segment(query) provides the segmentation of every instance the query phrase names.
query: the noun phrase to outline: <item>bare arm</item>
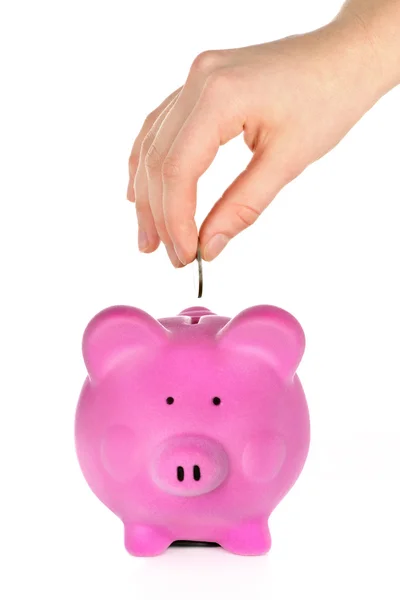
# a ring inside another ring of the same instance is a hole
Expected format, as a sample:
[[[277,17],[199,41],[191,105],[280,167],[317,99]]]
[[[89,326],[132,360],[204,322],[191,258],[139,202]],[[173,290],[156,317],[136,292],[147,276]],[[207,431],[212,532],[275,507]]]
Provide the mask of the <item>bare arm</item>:
[[[366,37],[374,51],[380,64],[380,74],[382,87],[386,92],[400,83],[400,0],[347,0],[339,14],[336,20],[345,22],[357,24],[365,31]]]
[[[254,222],[285,185],[296,177],[309,165],[331,150],[381,97],[400,82],[400,0],[348,0],[334,21],[317,31],[251,47],[202,53],[194,61],[184,85],[149,115],[134,145],[130,159],[129,199],[136,202],[139,231],[139,248],[148,253],[156,249],[160,240],[165,244],[172,263],[178,268],[194,259],[199,235],[195,223],[197,181],[213,161],[220,146],[242,133],[253,156],[248,166],[236,179],[217,202],[201,227],[200,236],[203,255],[206,260],[214,259],[232,238]]]

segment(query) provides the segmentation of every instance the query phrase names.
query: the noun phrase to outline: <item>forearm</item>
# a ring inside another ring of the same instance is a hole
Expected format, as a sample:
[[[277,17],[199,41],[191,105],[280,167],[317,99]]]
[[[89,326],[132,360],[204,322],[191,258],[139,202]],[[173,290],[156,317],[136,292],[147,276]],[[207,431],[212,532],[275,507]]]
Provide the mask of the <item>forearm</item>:
[[[383,94],[400,83],[400,0],[347,0],[335,21],[353,26],[357,25],[365,35],[367,43],[371,46],[377,65],[377,74],[380,79],[378,83],[382,88]]]

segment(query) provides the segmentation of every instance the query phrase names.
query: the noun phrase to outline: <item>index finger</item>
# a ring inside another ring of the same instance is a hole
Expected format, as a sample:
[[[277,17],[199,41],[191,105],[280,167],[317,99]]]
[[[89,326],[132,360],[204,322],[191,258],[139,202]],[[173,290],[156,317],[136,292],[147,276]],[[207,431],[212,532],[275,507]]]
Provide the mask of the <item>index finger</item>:
[[[163,207],[166,226],[170,237],[174,245],[176,252],[183,265],[195,259],[198,242],[198,234],[195,218],[197,195],[197,184],[200,177],[208,168],[214,159],[221,144],[238,135],[244,129],[241,121],[230,123],[229,115],[224,115],[220,107],[204,102],[200,99],[187,119],[175,139],[163,164],[162,170],[163,184]]]

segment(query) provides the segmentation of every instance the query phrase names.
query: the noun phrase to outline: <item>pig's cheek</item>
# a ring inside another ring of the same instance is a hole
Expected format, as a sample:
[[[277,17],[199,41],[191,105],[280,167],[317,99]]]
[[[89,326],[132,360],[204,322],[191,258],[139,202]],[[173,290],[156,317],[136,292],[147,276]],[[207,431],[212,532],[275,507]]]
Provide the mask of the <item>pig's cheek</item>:
[[[135,449],[135,437],[133,432],[129,427],[121,425],[116,425],[109,428],[105,433],[101,440],[100,453],[102,465],[108,474],[117,481],[122,482],[127,482],[134,476],[138,466],[138,458]]]
[[[278,434],[271,432],[266,432],[253,437],[246,445],[242,457],[242,465],[245,475],[251,480],[255,482],[265,483],[271,481],[276,478],[282,468],[285,461],[286,453],[286,447],[283,438]]]

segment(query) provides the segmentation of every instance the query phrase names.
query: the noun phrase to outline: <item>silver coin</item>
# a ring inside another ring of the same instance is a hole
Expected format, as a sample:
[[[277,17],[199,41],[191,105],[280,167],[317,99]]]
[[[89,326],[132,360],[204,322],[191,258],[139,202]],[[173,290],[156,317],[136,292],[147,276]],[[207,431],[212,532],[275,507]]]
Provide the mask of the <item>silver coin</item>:
[[[193,269],[194,281],[195,291],[197,298],[201,298],[203,293],[203,270],[201,253],[200,244],[198,246],[196,258],[193,264]]]

